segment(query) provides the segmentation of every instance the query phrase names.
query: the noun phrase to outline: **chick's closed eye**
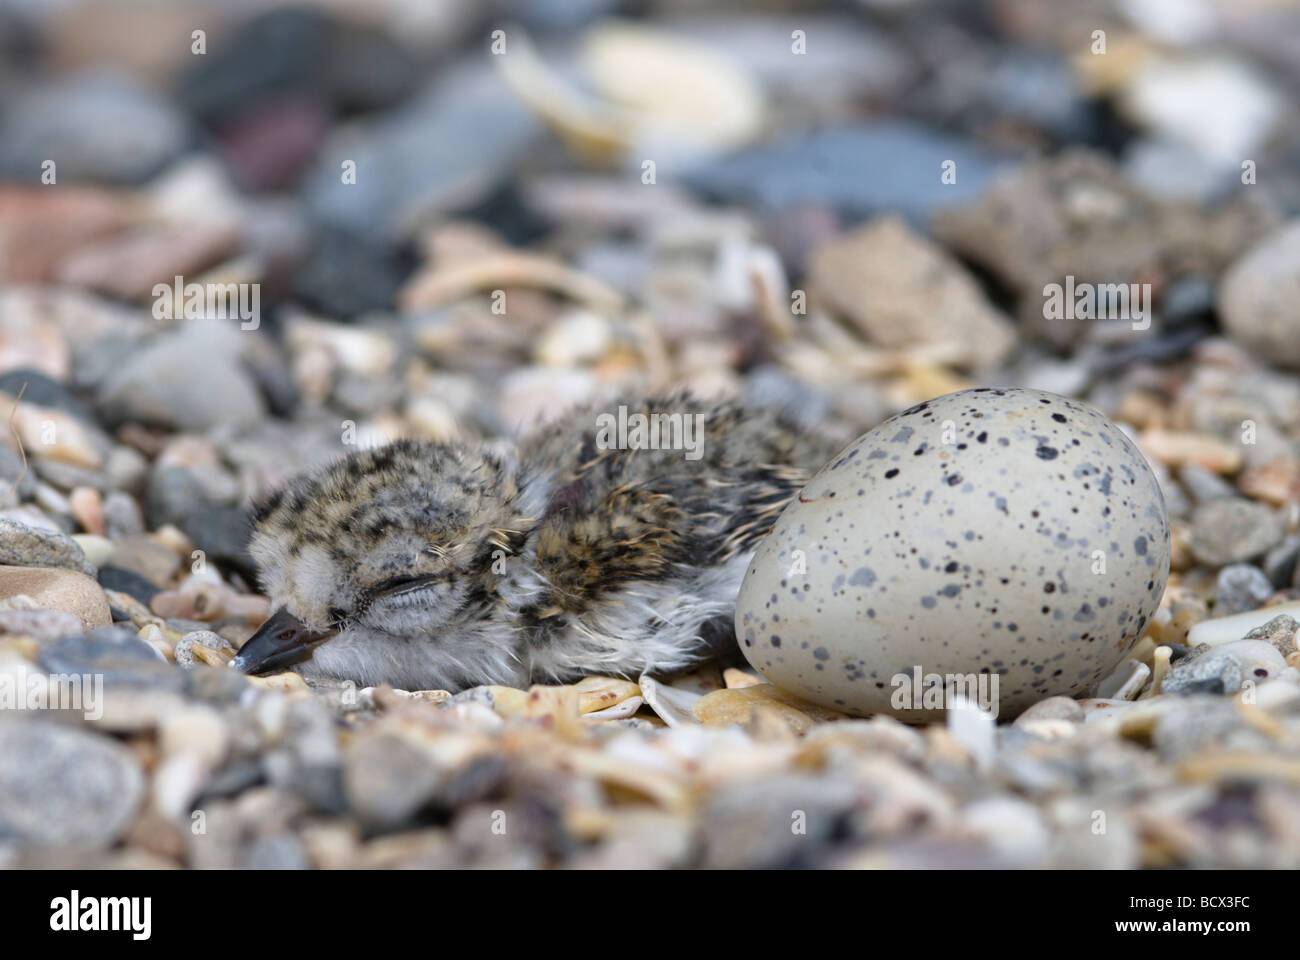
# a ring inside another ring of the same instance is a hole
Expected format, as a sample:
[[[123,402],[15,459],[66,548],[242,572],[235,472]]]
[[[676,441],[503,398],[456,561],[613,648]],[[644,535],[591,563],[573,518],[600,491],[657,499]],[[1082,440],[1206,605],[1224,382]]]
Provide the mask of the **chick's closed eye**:
[[[394,577],[384,581],[372,587],[368,593],[368,598],[375,599],[397,596],[415,591],[443,581],[445,578],[435,575],[407,575]]]

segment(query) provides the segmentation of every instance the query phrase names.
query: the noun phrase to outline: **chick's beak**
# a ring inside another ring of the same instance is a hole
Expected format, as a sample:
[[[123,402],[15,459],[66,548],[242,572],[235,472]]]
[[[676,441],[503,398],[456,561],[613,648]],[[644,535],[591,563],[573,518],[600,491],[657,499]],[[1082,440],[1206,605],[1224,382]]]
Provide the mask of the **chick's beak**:
[[[335,635],[335,631],[314,632],[285,609],[281,609],[268,619],[243,646],[230,665],[245,673],[259,676],[283,671],[295,664],[311,658],[314,649],[326,640]]]

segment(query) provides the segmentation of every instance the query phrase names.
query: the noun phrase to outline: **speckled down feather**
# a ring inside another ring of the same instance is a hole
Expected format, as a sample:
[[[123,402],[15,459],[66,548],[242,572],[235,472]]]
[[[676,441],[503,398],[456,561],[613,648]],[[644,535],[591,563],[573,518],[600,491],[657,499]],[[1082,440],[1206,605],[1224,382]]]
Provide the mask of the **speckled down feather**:
[[[790,424],[778,414],[672,396],[624,402],[628,412],[703,415],[701,458],[689,460],[681,449],[601,449],[597,417],[617,411],[619,403],[574,411],[515,445],[506,441],[454,446],[407,440],[350,455],[278,492],[256,511],[251,547],[274,607],[285,609],[315,631],[338,631],[296,669],[305,676],[329,676],[414,689],[557,680],[597,673],[633,676],[647,670],[674,671],[735,645],[731,624],[736,593],[754,548],[787,503],[835,449],[828,440]]]

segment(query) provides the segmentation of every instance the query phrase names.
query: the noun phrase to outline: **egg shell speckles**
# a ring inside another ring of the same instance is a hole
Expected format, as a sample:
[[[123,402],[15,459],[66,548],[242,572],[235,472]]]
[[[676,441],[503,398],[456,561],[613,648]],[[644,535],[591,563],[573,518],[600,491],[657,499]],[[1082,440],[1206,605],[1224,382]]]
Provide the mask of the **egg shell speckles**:
[[[981,388],[949,394],[908,409],[859,438],[820,471],[780,517],[753,557],[737,600],[736,633],[748,662],[775,684],[822,705],[860,715],[887,711],[905,720],[934,722],[935,712],[892,708],[895,675],[997,674],[999,716],[1006,719],[1050,695],[1083,696],[1126,656],[1159,603],[1169,571],[1169,527],[1162,493],[1143,455],[1117,427],[1088,405],[1044,391]]]

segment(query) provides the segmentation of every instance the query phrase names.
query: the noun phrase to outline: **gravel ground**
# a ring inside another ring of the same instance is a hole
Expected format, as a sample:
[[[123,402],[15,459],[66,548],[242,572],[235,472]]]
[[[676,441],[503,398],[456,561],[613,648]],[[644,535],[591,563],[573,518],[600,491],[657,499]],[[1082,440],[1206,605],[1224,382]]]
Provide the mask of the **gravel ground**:
[[[793,4],[483,2],[280,5],[74,1],[50,7],[0,0],[0,500],[0,865],[15,867],[1300,867],[1300,290],[1300,12],[1284,1],[1122,0]],[[789,696],[749,669],[713,667],[680,677],[588,678],[574,685],[407,691],[241,674],[226,665],[271,612],[246,547],[249,507],[297,473],[349,451],[406,436],[449,442],[511,436],[576,404],[675,387],[777,409],[845,443],[911,404],[972,385],[1035,387],[1087,400],[1124,429],[1152,463],[1169,509],[1172,572],[1159,610],[1128,660],[1087,699],[1047,698],[1013,720],[957,709],[926,725],[847,717]],[[1068,310],[1052,310],[1047,287],[1069,284]],[[1136,292],[1121,316],[1110,284]]]

